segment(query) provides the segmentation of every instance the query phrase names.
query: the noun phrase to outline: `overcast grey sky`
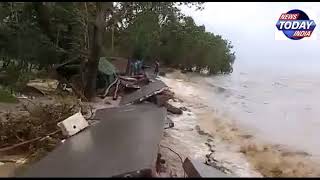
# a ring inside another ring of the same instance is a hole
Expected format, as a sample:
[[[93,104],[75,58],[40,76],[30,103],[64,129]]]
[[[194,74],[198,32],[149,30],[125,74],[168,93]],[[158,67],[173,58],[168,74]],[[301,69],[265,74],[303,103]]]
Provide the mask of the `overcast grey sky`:
[[[320,3],[316,2],[230,2],[208,2],[204,4],[205,10],[199,11],[185,7],[181,7],[184,14],[192,16],[198,25],[205,24],[206,30],[216,34],[220,34],[224,37],[232,41],[237,57],[235,66],[268,67],[266,68],[279,67],[283,67],[289,63],[290,67],[301,68],[306,67],[312,70],[320,72],[320,36],[319,32],[320,24]],[[275,40],[276,23],[281,14],[292,9],[299,9],[308,14],[309,18],[315,20],[316,27],[312,35],[317,40],[300,40],[296,41],[290,40]]]

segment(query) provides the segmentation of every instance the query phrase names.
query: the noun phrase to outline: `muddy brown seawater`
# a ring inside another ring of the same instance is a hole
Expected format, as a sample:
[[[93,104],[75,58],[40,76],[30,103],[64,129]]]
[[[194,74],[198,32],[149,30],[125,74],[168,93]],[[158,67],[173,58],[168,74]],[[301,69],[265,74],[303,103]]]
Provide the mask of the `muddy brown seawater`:
[[[175,104],[177,106],[184,106],[192,112],[185,112],[180,116],[170,115],[175,124],[175,128],[167,131],[162,143],[170,146],[185,157],[190,156],[201,160],[210,164],[214,167],[219,168],[227,173],[229,172],[241,177],[259,177],[263,176],[270,177],[316,177],[320,176],[320,166],[315,157],[306,152],[293,150],[283,145],[271,144],[266,142],[238,126],[232,120],[217,115],[214,110],[210,109],[203,99],[197,96],[199,92],[194,83],[189,81],[188,77],[178,72],[173,72],[161,78],[171,89],[175,94],[175,96],[183,101]],[[170,163],[174,166],[180,176],[183,171],[173,155]],[[185,131],[188,129],[193,129],[193,131]]]

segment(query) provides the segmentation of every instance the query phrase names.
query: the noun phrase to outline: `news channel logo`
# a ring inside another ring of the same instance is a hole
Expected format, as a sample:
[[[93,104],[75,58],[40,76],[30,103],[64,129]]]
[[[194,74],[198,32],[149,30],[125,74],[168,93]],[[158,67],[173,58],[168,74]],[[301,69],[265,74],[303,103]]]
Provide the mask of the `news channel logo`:
[[[286,39],[297,40],[301,40],[305,38],[310,38],[316,26],[316,24],[314,20],[310,19],[308,15],[303,11],[298,9],[294,9],[284,13],[282,13],[279,18],[276,24],[277,29],[285,35]],[[276,40],[282,40],[284,39],[280,37],[280,39],[278,34],[278,39],[277,38],[277,33],[276,36]]]

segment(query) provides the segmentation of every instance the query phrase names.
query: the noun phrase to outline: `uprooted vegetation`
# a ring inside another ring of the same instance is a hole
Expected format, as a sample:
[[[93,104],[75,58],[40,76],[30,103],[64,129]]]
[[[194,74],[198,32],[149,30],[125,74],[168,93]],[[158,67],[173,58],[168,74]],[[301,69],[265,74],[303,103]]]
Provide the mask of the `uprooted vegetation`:
[[[70,98],[58,99],[51,101],[46,100],[45,102],[35,103],[36,101],[28,100],[28,103],[21,103],[20,107],[17,111],[1,112],[0,121],[0,155],[7,155],[28,154],[27,162],[31,163],[41,158],[56,147],[64,137],[57,124],[57,123],[78,112],[82,109],[80,104],[72,97]]]

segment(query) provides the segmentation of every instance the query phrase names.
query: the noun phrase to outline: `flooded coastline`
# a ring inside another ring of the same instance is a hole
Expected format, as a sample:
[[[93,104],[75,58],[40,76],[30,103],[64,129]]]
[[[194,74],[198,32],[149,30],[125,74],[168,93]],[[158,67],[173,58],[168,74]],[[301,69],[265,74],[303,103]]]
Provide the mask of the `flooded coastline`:
[[[209,142],[215,147],[214,154],[215,159],[228,169],[238,176],[245,177],[270,176],[277,177],[292,176],[296,177],[313,176],[320,176],[320,171],[319,166],[315,163],[318,159],[317,154],[313,153],[303,146],[296,146],[292,143],[285,141],[286,137],[292,135],[288,132],[284,131],[282,136],[276,133],[267,135],[269,128],[264,125],[269,123],[269,127],[278,125],[284,126],[286,122],[273,123],[269,121],[261,124],[261,127],[255,126],[262,119],[271,118],[270,112],[266,109],[262,109],[265,115],[257,114],[256,109],[249,109],[255,106],[246,102],[247,99],[254,97],[252,92],[245,94],[241,94],[236,86],[246,89],[255,83],[249,81],[245,84],[238,83],[232,87],[230,82],[233,78],[229,76],[225,77],[203,77],[192,74],[183,74],[175,72],[168,75],[162,79],[176,94],[178,98],[182,99],[185,106],[190,109],[195,116],[194,123],[187,128],[193,128],[197,127],[213,136],[213,140],[208,138],[201,141],[190,138],[183,143],[190,148],[187,148],[197,152],[190,153],[194,156],[198,156],[205,157],[208,152],[208,148],[203,146]],[[261,100],[261,104],[266,105],[269,103],[276,105],[270,98],[266,98],[269,102]],[[172,134],[185,134],[186,132],[179,131]],[[180,135],[179,141],[184,141],[184,135]],[[281,82],[273,84],[276,86],[281,86]],[[255,118],[257,122],[249,124]],[[254,118],[246,118],[254,114]],[[229,80],[229,85],[223,82]],[[176,118],[175,124],[180,123]],[[268,88],[262,88],[267,92]],[[278,115],[273,112],[273,116]],[[265,127],[265,131],[260,129]],[[204,148],[206,152],[201,152]],[[243,72],[242,75],[248,75]],[[293,127],[293,124],[287,126]],[[198,148],[191,148],[193,146]]]

